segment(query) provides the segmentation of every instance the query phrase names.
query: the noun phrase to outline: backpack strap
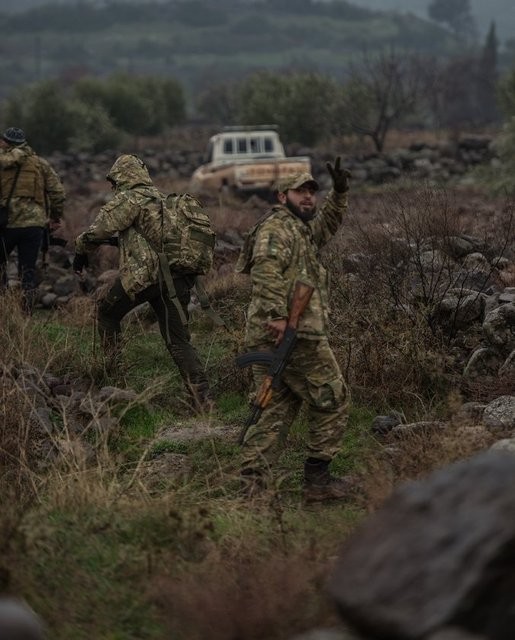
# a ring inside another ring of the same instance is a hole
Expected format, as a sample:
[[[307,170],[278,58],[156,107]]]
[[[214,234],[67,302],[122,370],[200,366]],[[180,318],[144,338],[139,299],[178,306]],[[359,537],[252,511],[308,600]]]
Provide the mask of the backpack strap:
[[[178,298],[168,260],[166,254],[163,250],[164,242],[164,207],[163,198],[159,198],[161,214],[161,246],[156,246],[140,229],[138,232],[147,242],[157,255],[159,264],[158,273],[158,277],[161,290],[166,287],[167,292],[179,315],[183,326],[187,326],[188,321]],[[157,198],[153,196],[149,196],[147,202],[155,201]]]
[[[185,326],[189,323],[180,302],[178,299],[177,294],[171,273],[166,254],[162,252],[158,252],[159,266],[159,274],[160,286],[162,286],[163,280],[170,298],[177,310],[183,325]]]
[[[178,299],[169,263],[166,254],[163,250],[164,238],[164,234],[163,230],[164,226],[164,205],[162,197],[160,200],[161,220],[161,245],[160,250],[155,247],[153,247],[157,254],[159,262],[159,273],[160,285],[164,281],[169,296],[176,308],[183,325],[187,327],[188,321],[180,302]]]
[[[10,203],[14,193],[18,179],[21,169],[21,164],[18,164],[14,178],[7,198],[5,205],[4,205],[6,213],[7,213],[5,221],[5,227],[7,226]]]

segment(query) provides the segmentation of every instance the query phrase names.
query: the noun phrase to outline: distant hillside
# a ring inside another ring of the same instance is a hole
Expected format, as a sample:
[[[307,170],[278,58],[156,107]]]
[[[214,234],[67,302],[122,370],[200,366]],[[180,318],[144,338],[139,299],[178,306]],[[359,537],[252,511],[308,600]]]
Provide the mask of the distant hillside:
[[[471,5],[481,34],[486,33],[492,20],[496,22],[499,37],[502,41],[515,37],[515,0],[471,0]],[[411,12],[422,18],[428,18],[427,10],[430,0],[351,0],[354,5],[375,10],[386,11],[397,11],[402,13]],[[0,12],[11,13],[24,11],[30,8],[49,4],[49,0],[0,0]],[[55,3],[69,6],[78,4],[78,0],[55,0]],[[109,4],[109,0],[89,0],[90,4],[101,6]],[[151,0],[131,0],[134,4],[139,5],[147,3]],[[242,0],[242,4],[250,4],[255,0]],[[316,0],[320,2],[327,2],[327,0]]]
[[[399,50],[416,51],[424,54],[452,52],[456,45],[448,31],[416,16],[367,10],[342,1],[314,5],[307,0],[260,0],[252,3],[239,0],[218,0],[215,6],[210,0],[193,0],[179,3],[137,2],[123,5],[113,4],[95,5],[74,1],[42,6],[20,13],[5,15],[0,20],[2,31],[0,66],[3,95],[15,85],[58,76],[70,78],[86,73],[105,75],[116,70],[173,76],[183,82],[190,91],[197,92],[214,82],[230,82],[258,69],[297,69],[323,71],[342,78],[349,60],[362,52],[392,46]]]
[[[17,86],[51,78],[61,78],[68,81],[83,75],[106,75],[116,71],[174,77],[180,81],[190,95],[197,95],[211,85],[236,81],[256,70],[299,70],[321,72],[343,79],[350,61],[360,57],[365,50],[369,53],[391,47],[397,50],[429,56],[442,56],[462,53],[461,46],[448,30],[433,22],[409,12],[380,11],[377,7],[406,5],[409,0],[355,0],[352,4],[343,0],[219,0],[173,0],[165,2],[150,0],[88,2],[84,0],[63,0],[49,4],[48,0],[17,0],[18,8],[25,3],[39,4],[27,10],[0,14],[0,25],[3,34],[0,43],[0,98],[9,94]],[[493,7],[513,0],[490,0]],[[0,7],[12,6],[12,0],[0,0]],[[412,5],[421,5],[423,0],[413,0]]]
[[[496,26],[499,37],[501,41],[515,37],[515,0],[471,0],[472,10],[480,31],[482,34],[486,33],[492,20],[496,21]],[[427,10],[430,0],[353,0],[353,4],[363,7],[379,10],[389,11],[394,10],[402,12],[412,12],[419,16],[427,18],[428,14]]]

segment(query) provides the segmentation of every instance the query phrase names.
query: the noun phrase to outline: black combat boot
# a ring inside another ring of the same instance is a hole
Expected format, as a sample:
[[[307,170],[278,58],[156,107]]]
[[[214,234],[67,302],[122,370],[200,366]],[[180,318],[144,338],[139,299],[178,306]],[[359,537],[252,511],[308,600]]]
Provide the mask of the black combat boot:
[[[303,496],[306,503],[330,500],[339,500],[348,498],[352,492],[356,482],[350,477],[336,478],[329,473],[329,461],[312,458],[308,458],[304,465],[304,477]]]
[[[195,413],[208,415],[213,413],[216,409],[216,405],[208,385],[207,383],[197,384],[192,384],[191,381],[188,385],[188,389],[191,401],[192,408]]]

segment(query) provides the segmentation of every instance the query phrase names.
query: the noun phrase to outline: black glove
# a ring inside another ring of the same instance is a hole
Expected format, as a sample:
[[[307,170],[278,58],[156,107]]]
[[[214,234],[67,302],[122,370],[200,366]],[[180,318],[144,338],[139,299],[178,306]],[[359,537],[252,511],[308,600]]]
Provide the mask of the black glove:
[[[330,162],[325,163],[332,180],[334,190],[339,193],[345,193],[349,188],[348,180],[351,176],[351,172],[347,169],[341,168],[341,157],[338,155],[333,166]]]
[[[77,273],[81,273],[84,268],[89,266],[88,254],[75,254],[72,265],[73,271]]]

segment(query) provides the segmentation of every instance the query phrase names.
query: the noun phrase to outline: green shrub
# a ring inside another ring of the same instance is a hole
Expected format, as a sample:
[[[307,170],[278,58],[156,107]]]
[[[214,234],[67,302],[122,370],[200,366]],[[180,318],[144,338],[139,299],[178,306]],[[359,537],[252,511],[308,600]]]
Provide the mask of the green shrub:
[[[329,137],[333,133],[337,107],[341,90],[336,81],[317,73],[303,73],[281,74],[269,72],[257,72],[242,82],[238,89],[238,110],[239,120],[245,124],[269,123],[278,125],[286,142],[296,142],[310,146]]]

